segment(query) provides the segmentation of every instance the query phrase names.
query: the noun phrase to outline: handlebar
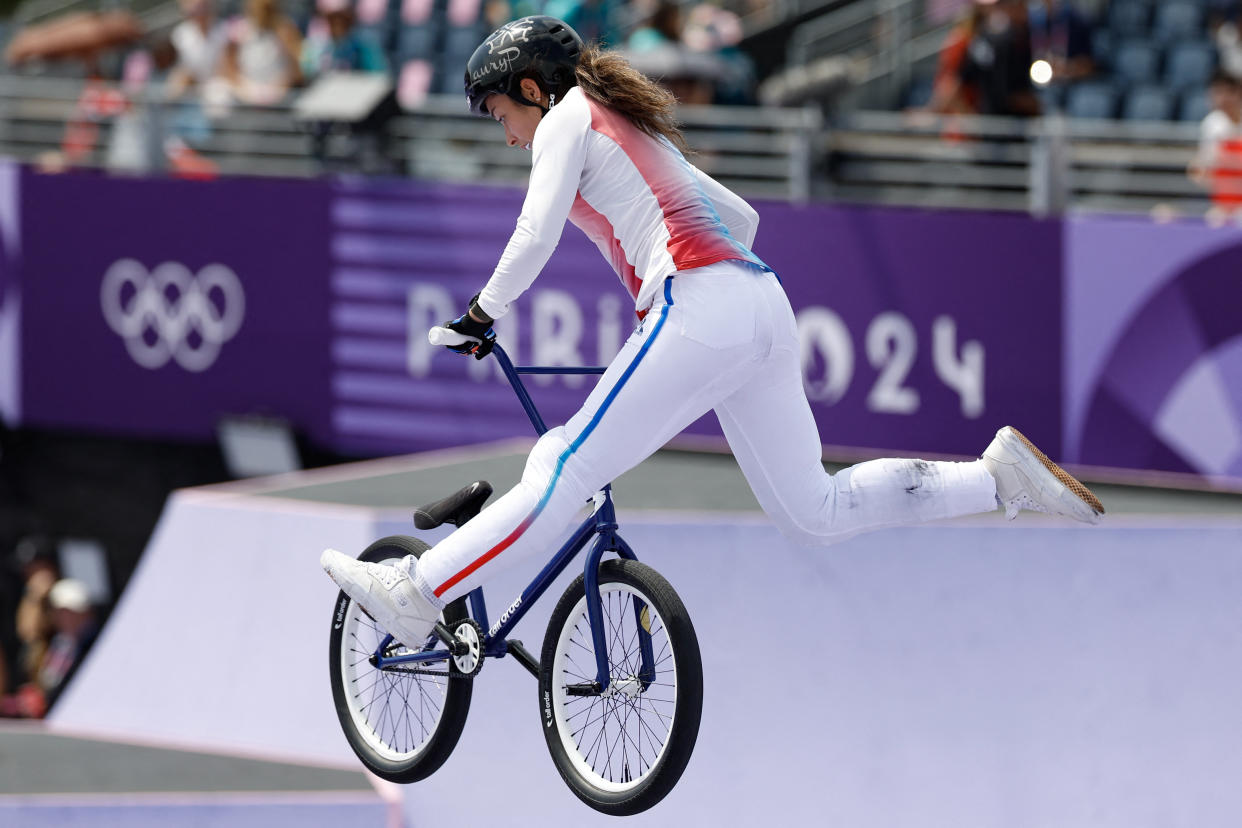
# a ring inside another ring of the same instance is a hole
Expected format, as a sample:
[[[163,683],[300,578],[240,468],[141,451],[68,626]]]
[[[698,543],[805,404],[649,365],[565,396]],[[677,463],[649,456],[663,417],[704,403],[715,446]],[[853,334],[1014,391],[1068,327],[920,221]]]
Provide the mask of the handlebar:
[[[548,429],[520,377],[521,374],[544,375],[552,374],[575,375],[599,375],[604,373],[606,366],[514,366],[506,351],[498,343],[494,343],[491,353],[496,358],[502,370],[539,435],[544,434]],[[428,331],[428,342],[433,345],[455,346],[475,340],[450,329],[437,325]]]
[[[433,345],[456,346],[472,340],[473,339],[443,326],[437,326],[431,328],[428,332],[428,337],[429,343]]]

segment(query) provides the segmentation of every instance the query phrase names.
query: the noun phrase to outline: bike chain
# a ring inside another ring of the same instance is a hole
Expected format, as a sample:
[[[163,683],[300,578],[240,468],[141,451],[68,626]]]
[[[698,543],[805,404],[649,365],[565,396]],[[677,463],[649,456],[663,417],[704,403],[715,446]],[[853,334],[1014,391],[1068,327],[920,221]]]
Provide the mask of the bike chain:
[[[455,667],[456,663],[452,656],[448,661],[450,667],[446,670],[439,670],[426,668],[393,666],[384,668],[383,672],[433,676],[463,679],[472,679],[481,671],[484,659],[481,652],[473,670],[469,672],[463,672]],[[454,630],[466,623],[474,628],[482,649],[483,633],[479,624],[472,619],[465,619],[454,624]]]

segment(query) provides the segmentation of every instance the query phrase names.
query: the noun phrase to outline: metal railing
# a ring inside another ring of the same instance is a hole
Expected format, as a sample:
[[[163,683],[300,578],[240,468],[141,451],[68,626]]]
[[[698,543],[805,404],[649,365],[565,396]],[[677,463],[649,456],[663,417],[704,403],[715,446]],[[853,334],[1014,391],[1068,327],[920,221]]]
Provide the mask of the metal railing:
[[[988,117],[950,118],[887,112],[856,112],[841,116],[826,128],[816,111],[803,109],[684,107],[681,112],[690,144],[698,151],[691,161],[742,195],[802,201],[808,198],[946,208],[1003,209],[1054,215],[1065,210],[1144,212],[1160,209],[1197,214],[1208,208],[1208,197],[1185,173],[1198,145],[1196,124],[1069,120],[1055,116],[1028,120]],[[495,123],[468,115],[457,96],[430,98],[420,109],[397,117],[388,153],[408,174],[425,179],[525,184],[529,171],[529,155],[505,147]],[[294,121],[289,107],[239,109],[215,123],[205,154],[227,175],[314,176],[324,170],[311,156],[308,132]],[[81,89],[80,82],[59,79],[0,76],[0,154],[28,161],[59,147]],[[104,166],[107,129],[86,164]]]
[[[695,151],[692,162],[731,188],[745,195],[803,200],[810,196],[814,145],[823,125],[816,110],[685,106],[680,111],[686,137]],[[529,155],[506,147],[496,123],[470,115],[459,96],[431,96],[416,110],[400,114],[391,125],[392,140],[388,144],[389,160],[412,175],[428,179],[524,183],[529,172]],[[290,105],[263,108],[239,108],[211,125],[211,136],[202,153],[225,174],[249,175],[313,176],[324,170],[311,156],[308,130],[294,120]],[[0,154],[29,161],[58,148],[82,88],[80,81],[0,75]],[[84,163],[103,167],[109,126],[104,124],[99,144]],[[345,140],[342,135],[328,150],[339,149]]]
[[[793,28],[788,42],[786,65],[792,67],[803,67],[822,61],[848,59],[854,68],[855,88],[852,98],[868,108],[893,109],[900,101],[917,68],[930,64],[941,49],[951,23],[929,15],[925,0],[855,0],[847,4],[831,9]]]
[[[1198,125],[1182,123],[1074,120],[1055,115],[1031,120],[981,116],[949,118],[886,112],[859,112],[844,116],[822,138],[817,150],[827,157],[829,174],[820,180],[814,195],[848,201],[942,207],[1020,210],[1053,215],[1068,209],[1089,211],[1202,213],[1208,206],[1208,197],[1187,175],[1187,167],[1197,150]]]

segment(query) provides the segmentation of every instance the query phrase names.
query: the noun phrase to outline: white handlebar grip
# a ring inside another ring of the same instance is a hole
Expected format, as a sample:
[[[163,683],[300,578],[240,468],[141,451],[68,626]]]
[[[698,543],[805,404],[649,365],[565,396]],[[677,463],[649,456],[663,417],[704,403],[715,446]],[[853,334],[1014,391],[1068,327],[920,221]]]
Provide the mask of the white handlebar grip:
[[[437,326],[431,328],[428,332],[428,340],[431,345],[438,345],[453,346],[462,344],[466,342],[475,341],[471,338],[464,335],[441,326]]]

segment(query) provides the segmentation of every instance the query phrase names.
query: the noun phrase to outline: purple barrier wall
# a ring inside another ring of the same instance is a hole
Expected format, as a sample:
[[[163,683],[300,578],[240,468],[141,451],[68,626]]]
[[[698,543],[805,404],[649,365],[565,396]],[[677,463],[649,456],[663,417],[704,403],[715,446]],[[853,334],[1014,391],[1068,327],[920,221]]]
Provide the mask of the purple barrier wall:
[[[1003,421],[1023,422],[1036,440],[1059,445],[1060,226],[1019,217],[764,204],[756,251],[778,272],[799,315],[809,393],[826,444],[961,454],[977,453]],[[470,364],[425,342],[426,328],[457,313],[485,281],[511,231],[521,204],[520,192],[404,185],[338,189],[333,200],[332,287],[333,425],[344,446],[385,453],[529,433],[529,427],[493,363]],[[497,325],[503,343],[520,360],[544,365],[608,362],[635,323],[632,304],[596,250],[577,229],[568,226],[556,254],[517,309]],[[584,379],[543,377],[536,381],[549,420],[564,420],[582,400]],[[1030,250],[1006,269],[1003,278],[1022,302],[997,301],[997,267],[977,253],[983,237],[1001,248]],[[713,416],[692,426],[692,433],[719,434]]]
[[[529,434],[529,427],[493,363],[461,359],[425,343],[426,328],[457,314],[490,273],[520,210],[521,194],[511,190],[401,182],[230,180],[209,183],[22,174],[19,210],[12,170],[0,177],[0,365],[22,363],[20,386],[14,370],[0,371],[0,414],[34,425],[208,440],[224,414],[268,413],[284,417],[323,445],[354,453],[387,454]],[[1242,259],[1242,231],[1102,218],[1039,222],[1026,216],[764,203],[756,251],[779,272],[799,317],[807,388],[825,444],[854,450],[975,455],[1000,424],[1015,423],[1066,460],[1097,465],[1194,473],[1242,482],[1242,285],[1234,276]],[[635,323],[632,306],[596,249],[569,226],[548,268],[497,330],[518,361],[546,364],[600,363],[611,358]],[[564,421],[585,396],[588,379],[540,377],[534,391],[549,421]],[[710,414],[688,430],[695,434],[719,434]]]
[[[195,439],[210,438],[222,414],[272,413],[287,417],[321,440],[328,439],[325,392],[327,365],[324,343],[327,297],[324,274],[328,193],[321,183],[268,180],[222,180],[209,183],[107,178],[85,175],[49,176],[28,173],[23,180],[23,420],[41,426]]]
[[[1211,228],[1195,222],[1157,227],[1134,218],[1096,218],[1067,221],[1066,364],[1066,458],[1075,462],[1131,468],[1189,472],[1242,484],[1242,228]]]

